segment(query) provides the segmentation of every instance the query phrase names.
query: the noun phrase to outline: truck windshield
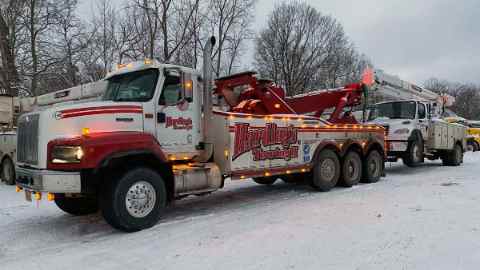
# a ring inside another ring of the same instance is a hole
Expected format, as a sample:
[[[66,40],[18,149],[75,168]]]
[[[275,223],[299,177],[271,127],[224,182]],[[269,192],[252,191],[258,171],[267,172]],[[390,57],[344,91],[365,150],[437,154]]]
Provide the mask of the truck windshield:
[[[149,69],[115,76],[109,79],[107,89],[103,97],[103,100],[108,100],[122,102],[144,102],[149,101],[153,97],[159,74],[158,69]]]
[[[374,108],[370,114],[370,120],[374,120],[378,118],[399,119],[415,119],[416,111],[416,102],[396,102],[379,104]]]

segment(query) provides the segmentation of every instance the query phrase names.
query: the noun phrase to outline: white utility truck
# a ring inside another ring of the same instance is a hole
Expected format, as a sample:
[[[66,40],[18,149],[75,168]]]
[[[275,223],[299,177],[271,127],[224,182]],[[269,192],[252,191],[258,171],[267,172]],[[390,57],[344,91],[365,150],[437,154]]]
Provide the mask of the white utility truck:
[[[0,172],[1,180],[10,185],[15,185],[15,167],[17,143],[16,124],[16,118],[22,113],[29,112],[33,110],[43,110],[49,107],[61,104],[70,104],[84,102],[97,99],[103,95],[107,84],[103,81],[81,85],[71,88],[50,93],[36,97],[23,97],[23,98],[7,96],[0,96]]]
[[[271,185],[279,178],[285,181],[305,180],[317,190],[327,191],[339,184],[349,187],[362,181],[369,183],[378,181],[383,174],[385,156],[383,127],[370,124],[360,124],[348,115],[340,115],[346,105],[358,105],[366,84],[354,84],[343,88],[287,98],[283,90],[270,81],[258,79],[252,71],[214,80],[216,89],[212,87],[211,52],[215,42],[213,37],[205,48],[203,77],[197,70],[179,66],[163,64],[150,60],[123,65],[106,77],[107,89],[101,101],[55,107],[22,115],[18,121],[17,190],[24,191],[28,199],[40,200],[43,194],[65,212],[75,215],[90,214],[100,209],[107,222],[118,229],[130,232],[151,227],[157,222],[168,203],[189,195],[203,195],[222,188],[226,179],[239,180],[253,178],[258,184]],[[223,111],[213,109],[213,91],[228,109]],[[320,118],[320,114],[329,107],[337,107],[329,122]],[[316,112],[315,116],[305,116],[310,112]]]
[[[402,80],[395,76],[389,75],[380,70],[376,70],[374,91],[388,101],[375,104],[369,114],[369,122],[384,126],[387,131],[388,160],[397,161],[400,157],[406,166],[415,166],[423,162],[425,157],[430,160],[442,159],[444,165],[457,166],[463,162],[463,155],[466,150],[466,126],[450,123],[442,120],[442,115],[446,107],[454,104],[454,98],[447,95],[440,95],[411,83]]]

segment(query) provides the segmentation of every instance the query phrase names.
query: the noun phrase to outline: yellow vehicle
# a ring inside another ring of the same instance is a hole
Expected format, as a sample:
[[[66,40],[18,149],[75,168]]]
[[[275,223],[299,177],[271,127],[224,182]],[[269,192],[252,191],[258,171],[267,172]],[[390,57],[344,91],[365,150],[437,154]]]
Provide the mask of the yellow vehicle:
[[[479,151],[480,151],[480,121],[473,121],[460,117],[448,117],[444,119],[444,120],[451,123],[456,123],[464,125],[468,127],[467,132],[467,144],[469,149],[474,152]]]

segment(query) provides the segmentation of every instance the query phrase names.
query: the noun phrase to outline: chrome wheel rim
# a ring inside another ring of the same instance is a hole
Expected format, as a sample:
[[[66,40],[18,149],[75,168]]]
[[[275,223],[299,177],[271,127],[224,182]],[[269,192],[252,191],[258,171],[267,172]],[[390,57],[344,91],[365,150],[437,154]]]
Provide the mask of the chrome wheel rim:
[[[326,159],[321,163],[320,170],[320,174],[322,178],[323,179],[330,182],[331,181],[332,181],[335,176],[335,162],[331,159]]]
[[[140,181],[133,184],[129,189],[126,195],[125,201],[127,210],[130,215],[136,218],[143,218],[147,216],[151,213],[155,206],[156,200],[156,195],[155,188],[149,183],[145,181]]]

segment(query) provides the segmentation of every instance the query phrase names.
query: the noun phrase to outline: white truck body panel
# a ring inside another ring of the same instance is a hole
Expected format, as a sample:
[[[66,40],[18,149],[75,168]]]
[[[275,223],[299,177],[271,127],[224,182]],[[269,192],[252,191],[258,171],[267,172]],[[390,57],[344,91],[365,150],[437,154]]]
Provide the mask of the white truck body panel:
[[[466,132],[466,127],[458,124],[452,124],[439,119],[434,119],[431,123],[430,133],[426,142],[427,148],[431,149],[448,150],[452,149],[456,141],[460,138],[464,137]]]

